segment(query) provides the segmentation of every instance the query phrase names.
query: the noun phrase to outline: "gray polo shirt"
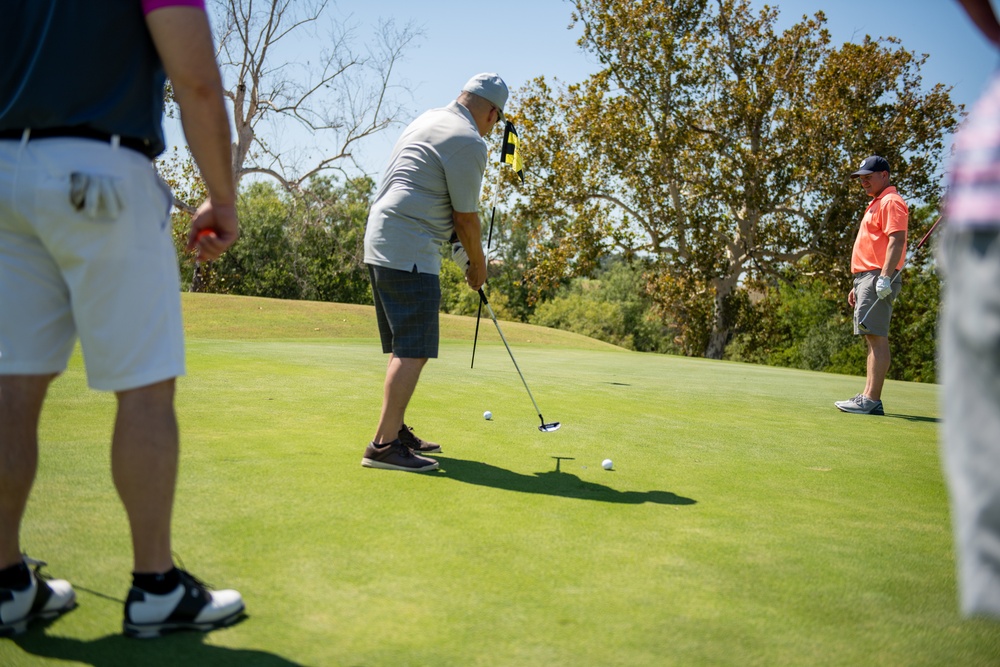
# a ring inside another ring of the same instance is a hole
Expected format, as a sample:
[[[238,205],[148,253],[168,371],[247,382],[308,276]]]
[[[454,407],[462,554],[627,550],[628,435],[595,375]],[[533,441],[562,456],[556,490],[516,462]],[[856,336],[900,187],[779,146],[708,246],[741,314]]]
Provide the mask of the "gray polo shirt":
[[[368,216],[365,238],[365,263],[411,272],[415,268],[419,273],[439,274],[441,262],[440,245],[449,241],[454,229],[452,212],[477,212],[483,175],[487,164],[487,145],[480,135],[470,112],[456,101],[445,107],[427,111],[409,125],[396,143]]]

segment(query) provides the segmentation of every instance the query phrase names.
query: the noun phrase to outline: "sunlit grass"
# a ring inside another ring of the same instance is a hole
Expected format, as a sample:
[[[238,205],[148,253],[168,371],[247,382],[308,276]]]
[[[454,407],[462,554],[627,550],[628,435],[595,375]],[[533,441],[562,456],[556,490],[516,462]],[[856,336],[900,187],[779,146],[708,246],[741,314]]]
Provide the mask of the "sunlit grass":
[[[17,642],[0,640],[0,664],[191,665],[989,665],[1000,663],[1000,628],[986,621],[962,621],[957,614],[950,523],[937,450],[936,386],[889,382],[884,419],[840,414],[831,403],[857,393],[859,378],[627,352],[577,336],[509,323],[502,326],[546,421],[562,421],[563,429],[546,435],[503,346],[485,319],[475,369],[469,368],[473,319],[448,318],[441,358],[428,364],[407,418],[420,434],[443,444],[440,473],[421,475],[362,469],[361,454],[375,427],[386,359],[378,350],[371,308],[201,296],[186,296],[189,373],[179,384],[178,407],[182,429],[182,470],[175,516],[175,547],[188,568],[215,585],[242,590],[251,617],[228,630],[141,643],[117,638],[130,564],[125,520],[106,468],[113,398],[85,390],[80,358],[53,387],[42,422],[42,466],[24,529],[25,547],[79,587],[80,608]],[[614,471],[601,470],[603,458],[614,459]]]

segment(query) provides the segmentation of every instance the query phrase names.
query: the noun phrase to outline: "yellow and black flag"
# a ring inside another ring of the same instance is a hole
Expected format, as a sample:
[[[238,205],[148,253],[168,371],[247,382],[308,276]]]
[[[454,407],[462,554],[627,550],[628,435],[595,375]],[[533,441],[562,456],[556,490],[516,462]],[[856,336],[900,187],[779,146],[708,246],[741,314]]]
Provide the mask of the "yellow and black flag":
[[[502,163],[511,164],[519,178],[523,184],[524,181],[524,175],[523,171],[524,167],[523,161],[519,151],[519,140],[513,124],[508,120],[505,125],[503,139],[501,159]]]

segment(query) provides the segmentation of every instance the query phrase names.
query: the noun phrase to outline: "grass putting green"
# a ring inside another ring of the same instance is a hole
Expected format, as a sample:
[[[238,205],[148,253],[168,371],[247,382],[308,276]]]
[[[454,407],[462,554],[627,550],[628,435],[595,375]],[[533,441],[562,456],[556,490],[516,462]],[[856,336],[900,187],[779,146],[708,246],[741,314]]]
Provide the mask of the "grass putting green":
[[[241,590],[250,616],[237,626],[205,635],[179,634],[153,641],[128,640],[118,635],[131,560],[126,521],[108,472],[113,397],[87,390],[80,356],[53,386],[42,418],[41,466],[23,530],[23,547],[77,587],[80,608],[15,640],[0,640],[0,665],[310,665],[734,665],[1000,665],[1000,624],[958,617],[948,504],[937,449],[937,386],[888,382],[885,418],[841,414],[832,403],[858,393],[862,378],[629,352],[579,336],[513,323],[501,325],[546,420],[564,424],[556,433],[540,433],[532,404],[489,318],[482,322],[475,370],[469,368],[473,319],[444,317],[441,357],[428,363],[406,419],[421,435],[443,444],[440,472],[419,475],[361,468],[360,458],[377,420],[386,359],[379,351],[370,307],[185,294],[189,375],[179,381],[178,401],[183,447],[173,546],[186,566],[211,584]]]

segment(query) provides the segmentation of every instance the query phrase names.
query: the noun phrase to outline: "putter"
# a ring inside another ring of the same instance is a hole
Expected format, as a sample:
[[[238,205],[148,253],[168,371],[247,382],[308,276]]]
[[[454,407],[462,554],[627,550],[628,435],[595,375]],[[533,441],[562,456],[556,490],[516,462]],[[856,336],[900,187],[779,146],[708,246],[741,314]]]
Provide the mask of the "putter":
[[[560,422],[556,422],[546,423],[519,367],[508,343],[501,329],[497,319],[481,287],[478,292],[481,300],[481,304],[485,305],[490,316],[506,348],[530,398],[541,423],[538,429],[543,432],[552,432],[558,430],[561,426]]]

